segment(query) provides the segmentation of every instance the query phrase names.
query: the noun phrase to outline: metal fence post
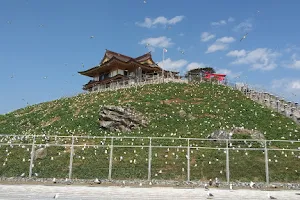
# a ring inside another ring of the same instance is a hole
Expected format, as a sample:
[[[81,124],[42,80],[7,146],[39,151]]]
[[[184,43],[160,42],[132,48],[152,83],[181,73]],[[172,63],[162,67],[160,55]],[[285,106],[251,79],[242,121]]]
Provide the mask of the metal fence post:
[[[151,137],[149,141],[149,145],[148,160],[148,181],[152,180],[151,179],[151,170],[152,156],[152,139]]]
[[[108,180],[111,180],[112,171],[112,167],[113,153],[113,136],[111,139],[110,152],[109,165],[109,169]]]
[[[229,159],[229,151],[228,144],[229,146],[228,141],[228,139],[226,139],[226,174],[227,184],[231,183],[230,182],[230,174]]]
[[[34,154],[35,148],[35,136],[34,134],[33,139],[31,153],[30,163],[29,170],[29,178],[33,177],[32,176],[32,169],[34,157],[35,152]]]
[[[71,147],[70,156],[69,171],[69,179],[71,179],[72,175],[72,168],[73,162],[74,148],[74,136],[72,136],[72,140]]]
[[[268,153],[267,142],[265,139],[264,143],[265,143],[264,147],[265,155],[265,166],[266,178],[266,182],[268,186],[269,184],[269,173],[268,158]]]
[[[188,140],[187,153],[187,181],[190,181],[190,140],[188,137],[187,142]]]

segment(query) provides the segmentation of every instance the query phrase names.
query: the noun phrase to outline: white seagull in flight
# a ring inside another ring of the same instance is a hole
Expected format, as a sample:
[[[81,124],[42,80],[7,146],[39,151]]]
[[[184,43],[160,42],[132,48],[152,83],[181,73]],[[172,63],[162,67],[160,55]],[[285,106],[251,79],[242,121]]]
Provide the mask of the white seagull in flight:
[[[245,39],[246,39],[246,38],[248,34],[247,32],[240,40],[240,42]]]

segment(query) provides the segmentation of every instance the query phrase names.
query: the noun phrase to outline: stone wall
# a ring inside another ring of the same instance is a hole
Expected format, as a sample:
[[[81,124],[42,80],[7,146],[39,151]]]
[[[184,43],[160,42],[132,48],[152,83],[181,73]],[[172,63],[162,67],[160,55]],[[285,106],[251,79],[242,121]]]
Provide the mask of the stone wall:
[[[298,103],[299,102],[293,102],[284,100],[284,99],[267,92],[260,92],[255,90],[251,88],[246,85],[236,85],[235,88],[243,93],[247,96],[254,101],[274,110],[292,119],[296,122],[300,124],[300,107]]]

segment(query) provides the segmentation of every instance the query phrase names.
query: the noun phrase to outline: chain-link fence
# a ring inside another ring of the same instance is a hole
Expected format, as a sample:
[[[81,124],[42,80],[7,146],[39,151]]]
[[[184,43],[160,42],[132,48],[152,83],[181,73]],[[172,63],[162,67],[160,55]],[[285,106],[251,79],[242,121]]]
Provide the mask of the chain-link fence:
[[[131,179],[150,180],[154,179],[184,181],[205,180],[217,177],[224,182],[237,181],[245,181],[276,182],[300,182],[300,141],[276,140],[254,140],[226,139],[222,140],[210,139],[184,138],[138,137],[99,137],[77,136],[34,136],[0,135],[0,177],[26,177],[84,179],[92,179],[96,177],[106,179]]]

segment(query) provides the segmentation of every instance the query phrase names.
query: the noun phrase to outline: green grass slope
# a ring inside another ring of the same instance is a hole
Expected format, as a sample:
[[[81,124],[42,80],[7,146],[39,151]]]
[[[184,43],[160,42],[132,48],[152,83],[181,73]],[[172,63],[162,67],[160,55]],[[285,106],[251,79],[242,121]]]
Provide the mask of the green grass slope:
[[[90,93],[29,106],[4,115],[0,115],[0,133],[28,135],[37,134],[53,135],[118,136],[123,137],[134,136],[145,137],[204,138],[217,129],[229,129],[233,127],[243,127],[250,130],[257,130],[265,134],[266,139],[275,139],[298,140],[300,135],[300,127],[291,120],[250,100],[240,92],[224,86],[207,83],[191,84],[167,83],[119,90],[114,92]],[[76,140],[76,144],[89,144],[85,147],[75,147],[73,178],[90,178],[99,177],[106,178],[108,174],[109,144],[109,139],[105,140],[105,146],[97,146],[101,140],[91,138],[84,140]],[[115,133],[99,129],[98,117],[99,109],[102,105],[127,105],[127,103],[150,119],[150,123],[148,127],[128,133]],[[112,178],[118,179],[133,178],[147,179],[148,158],[148,148],[137,148],[119,147],[114,149]],[[152,170],[152,178],[159,179],[166,179],[185,180],[187,175],[186,149],[178,148],[157,148],[152,150],[153,157]],[[236,180],[252,180],[263,181],[265,177],[264,154],[260,151],[242,151],[230,150],[230,163],[231,179]],[[191,150],[191,179],[195,180],[219,177],[225,179],[225,163],[226,154],[220,149],[211,150],[195,149]],[[299,181],[300,171],[296,166],[300,164],[299,152],[281,151],[269,151],[271,181]],[[35,161],[33,171],[38,173],[40,177],[68,177],[69,147],[48,147],[46,158]],[[16,176],[24,172],[28,174],[30,146],[9,146],[1,145],[0,150],[0,176]],[[148,144],[148,139],[118,139],[113,144]],[[297,148],[297,144],[283,144],[278,142],[270,145],[275,148]],[[208,144],[193,142],[194,147],[203,145],[221,148],[223,144],[212,142]],[[155,141],[153,145],[175,145],[173,140]],[[62,144],[70,144],[70,138],[55,141]],[[179,110],[184,110],[188,115],[182,118],[179,114]],[[30,144],[30,139],[21,141],[25,144]],[[244,144],[233,143],[238,147]],[[39,143],[46,142],[40,138]],[[121,155],[124,159],[120,160]]]

